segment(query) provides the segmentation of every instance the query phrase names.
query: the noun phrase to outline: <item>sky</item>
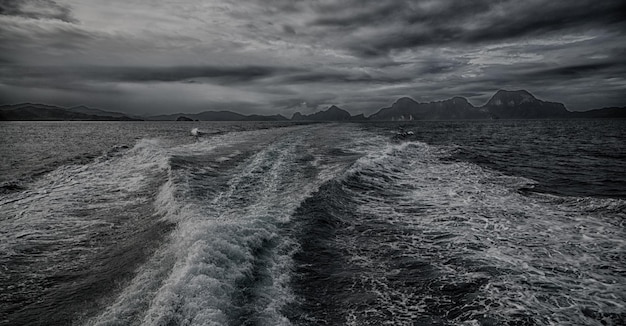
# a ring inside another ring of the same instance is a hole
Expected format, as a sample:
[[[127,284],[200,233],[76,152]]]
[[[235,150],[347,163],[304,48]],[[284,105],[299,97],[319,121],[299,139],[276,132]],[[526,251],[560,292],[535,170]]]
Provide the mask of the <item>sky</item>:
[[[526,89],[540,99],[564,103],[570,111],[626,105],[626,2],[622,0],[387,0],[98,0],[0,0],[0,104],[29,102],[66,106],[81,105],[139,115],[226,110],[247,114],[282,114],[289,117],[295,112],[309,114],[336,104],[354,114],[371,114],[405,96],[426,103],[461,95],[477,106],[483,105],[498,89]]]

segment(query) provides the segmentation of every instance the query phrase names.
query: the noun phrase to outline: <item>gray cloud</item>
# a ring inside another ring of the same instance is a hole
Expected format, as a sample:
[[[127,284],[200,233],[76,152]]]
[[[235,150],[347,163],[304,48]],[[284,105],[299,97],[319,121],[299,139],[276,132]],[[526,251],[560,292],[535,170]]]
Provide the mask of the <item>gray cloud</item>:
[[[272,76],[282,72],[290,71],[292,69],[287,68],[260,66],[238,66],[234,67],[214,66],[176,66],[172,67],[130,67],[100,68],[93,71],[96,78],[100,78],[118,81],[131,82],[173,82],[204,78],[211,79],[217,79],[223,82],[235,83],[248,82]]]
[[[366,84],[371,83],[375,84],[380,83],[386,84],[390,83],[407,82],[411,81],[413,78],[405,76],[376,76],[363,72],[350,72],[328,71],[309,71],[285,76],[282,80],[290,84],[297,83],[362,83]]]
[[[581,64],[551,68],[536,71],[526,74],[531,78],[535,79],[539,78],[544,79],[571,78],[585,77],[599,73],[612,74],[622,74],[626,73],[626,63],[622,61],[618,62],[605,62]]]
[[[206,78],[223,83],[243,83],[273,76],[277,74],[296,70],[291,68],[281,67],[257,66],[238,66],[234,67],[216,66],[179,66],[159,67],[81,66],[70,67],[46,66],[19,66],[14,65],[1,68],[4,78],[44,80],[54,83],[60,80],[67,82],[79,81],[124,82],[137,83],[160,82],[199,82]]]
[[[76,20],[72,15],[71,10],[68,6],[59,4],[55,1],[51,0],[3,0],[0,3],[0,15],[17,16],[38,19],[55,19],[67,22],[75,22]]]
[[[344,45],[355,54],[365,57],[384,55],[393,50],[452,43],[476,43],[507,40],[574,28],[591,28],[595,26],[613,26],[617,30],[623,31],[626,24],[623,14],[626,10],[626,3],[618,0],[603,1],[587,0],[561,1],[541,1],[535,0],[519,2],[514,0],[498,1],[483,0],[473,1],[463,1],[444,0],[440,1],[400,1],[361,7],[358,2],[345,2],[340,6],[333,7],[333,12],[321,15],[310,23],[314,26],[327,26],[338,30],[349,31],[369,30],[363,33],[363,37],[347,40]],[[370,28],[376,26],[381,28]]]
[[[335,103],[356,113],[371,113],[403,96],[410,96],[419,101],[441,100],[454,96],[467,96],[475,105],[482,105],[498,88],[527,89],[541,98],[563,102],[572,110],[623,104],[626,87],[626,69],[622,61],[626,53],[626,21],[623,16],[625,5],[621,0],[594,1],[588,0],[557,1],[539,0],[398,0],[394,1],[354,0],[295,1],[291,0],[208,1],[190,0],[184,2],[123,0],[95,1],[72,1],[71,9],[63,0],[4,0],[0,7],[0,101],[45,101],[51,103],[89,104],[101,107],[109,105],[133,112],[165,113],[171,110],[195,112],[212,108],[229,108],[244,113],[280,113],[288,116],[297,110],[307,114]]]
[[[292,26],[288,25],[283,25],[283,31],[288,34],[292,34],[295,35],[296,33],[295,29]]]

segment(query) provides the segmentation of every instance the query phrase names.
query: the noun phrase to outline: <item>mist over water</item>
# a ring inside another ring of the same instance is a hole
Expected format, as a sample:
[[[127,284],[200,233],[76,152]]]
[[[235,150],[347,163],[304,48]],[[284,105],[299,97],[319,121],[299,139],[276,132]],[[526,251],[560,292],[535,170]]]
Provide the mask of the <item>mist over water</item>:
[[[401,126],[415,133],[408,137],[397,137],[398,124],[182,123],[2,123],[2,153],[0,211],[0,324],[13,325],[426,325],[622,325],[626,320],[626,201],[625,125],[623,121],[527,121],[519,122],[419,122]]]

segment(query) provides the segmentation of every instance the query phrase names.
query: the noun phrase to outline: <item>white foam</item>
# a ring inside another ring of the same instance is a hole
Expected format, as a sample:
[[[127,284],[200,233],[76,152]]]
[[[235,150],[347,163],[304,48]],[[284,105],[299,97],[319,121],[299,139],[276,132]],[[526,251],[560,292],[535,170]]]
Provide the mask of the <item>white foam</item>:
[[[60,167],[41,178],[31,188],[32,190],[14,195],[2,204],[2,216],[4,232],[0,233],[2,249],[6,250],[25,241],[26,237],[15,237],[24,231],[49,230],[51,237],[70,238],[76,241],[88,239],[96,230],[93,226],[110,223],[97,219],[92,219],[81,214],[72,214],[78,210],[110,210],[112,206],[121,207],[135,203],[150,200],[150,194],[146,192],[150,185],[165,178],[168,169],[167,158],[156,141],[147,140],[141,141],[125,155],[107,159],[103,158],[85,165],[68,165]]]
[[[158,142],[144,141],[118,159],[129,167],[120,178],[130,182],[108,184],[104,172],[99,179],[101,184],[121,194],[140,191],[153,174],[165,176],[154,201],[157,216],[178,224],[168,239],[101,314],[87,323],[94,325],[153,325],[157,324],[218,325],[233,323],[239,312],[249,309],[258,323],[270,325],[290,325],[280,311],[298,300],[290,287],[293,254],[298,248],[296,240],[288,237],[280,228],[290,221],[299,204],[326,181],[358,176],[367,186],[350,194],[358,205],[354,223],[387,223],[399,231],[391,238],[376,242],[374,247],[355,241],[338,241],[350,255],[347,260],[364,271],[355,287],[366,285],[375,303],[367,308],[358,307],[346,312],[349,325],[366,324],[368,317],[383,318],[385,310],[392,312],[392,317],[386,316],[388,324],[407,323],[426,312],[429,305],[438,298],[403,287],[395,287],[391,279],[400,272],[376,254],[390,250],[401,251],[408,258],[430,262],[441,275],[438,280],[447,284],[478,283],[485,278],[490,279],[478,289],[475,309],[460,315],[454,322],[465,325],[479,324],[478,316],[509,316],[530,311],[542,317],[540,324],[580,324],[580,307],[591,307],[597,311],[616,312],[624,309],[625,278],[613,270],[617,265],[611,261],[625,252],[623,220],[615,220],[616,212],[624,207],[624,201],[520,194],[517,189],[534,184],[532,180],[504,175],[469,163],[443,161],[449,150],[416,142],[390,144],[385,137],[370,136],[351,126],[336,127],[330,135],[322,125],[241,132],[217,136],[174,148],[161,148]],[[224,183],[202,195],[195,195],[191,170],[171,170],[168,161],[171,156],[210,157],[211,164],[238,164],[217,172],[210,166],[196,166],[194,171],[219,173]],[[27,199],[34,201],[71,189],[81,189],[81,173],[89,174],[92,168],[82,167],[65,174],[64,182],[52,183]],[[329,147],[364,156],[347,169],[347,161],[329,159],[324,142],[333,142]],[[482,267],[512,271],[492,274],[461,264],[450,263],[456,259],[464,259]],[[104,171],[115,173],[115,162],[107,160],[99,163]],[[234,160],[245,152],[257,152],[242,162]],[[312,176],[304,174],[302,163],[319,173]],[[38,216],[47,216],[49,207],[38,206]],[[361,233],[376,239],[376,229]],[[561,287],[564,291],[550,292],[549,286]],[[246,286],[249,290],[244,299],[241,292]],[[256,275],[261,281],[247,284]],[[609,266],[606,272],[597,266]],[[25,231],[20,237],[32,236]]]
[[[412,142],[385,146],[380,149],[373,148],[353,166],[349,173],[357,175],[373,189],[380,189],[375,194],[353,193],[360,206],[358,216],[375,216],[390,224],[401,226],[406,234],[396,239],[407,255],[429,260],[450,281],[464,278],[472,267],[448,263],[450,259],[458,257],[486,267],[492,266],[513,271],[490,277],[489,285],[481,289],[479,294],[485,302],[499,302],[497,306],[486,304],[480,309],[462,314],[456,322],[472,320],[472,316],[489,315],[510,318],[515,312],[529,312],[542,317],[541,324],[593,323],[578,311],[574,313],[560,306],[558,302],[568,302],[567,307],[591,307],[595,312],[618,313],[626,300],[626,279],[615,270],[622,268],[613,259],[626,252],[626,235],[621,227],[625,216],[614,209],[624,207],[624,201],[611,199],[565,198],[545,195],[523,195],[517,189],[535,184],[532,180],[504,175],[470,163],[444,161],[447,150],[420,143]],[[387,299],[386,291],[405,292],[383,284],[375,287],[385,289],[378,294],[380,307],[406,307],[398,316],[419,315],[420,310],[406,306],[407,299]],[[357,245],[353,250],[355,257],[366,256],[371,248],[360,249]],[[384,283],[380,269],[373,269],[378,271],[368,277]],[[379,195],[383,190],[394,196],[392,202]],[[416,293],[409,301],[427,304]],[[439,241],[430,234],[446,236]],[[440,255],[440,259],[430,259],[431,255]]]
[[[323,180],[304,178],[297,159],[302,154],[298,151],[311,135],[302,127],[298,127],[302,133],[289,134],[294,128],[235,133],[171,150],[176,155],[190,156],[201,155],[216,149],[221,153],[233,153],[216,157],[213,161],[223,163],[220,157],[233,157],[243,154],[239,149],[244,145],[262,149],[239,165],[223,172],[228,178],[224,188],[210,197],[192,197],[187,181],[189,171],[171,171],[170,181],[161,187],[155,204],[166,220],[176,221],[177,227],[172,233],[168,243],[143,267],[115,301],[101,315],[88,322],[94,325],[127,324],[153,325],[157,324],[220,325],[231,323],[239,312],[252,309],[255,320],[262,324],[273,325],[290,325],[289,321],[281,314],[282,308],[295,300],[290,285],[293,252],[297,251],[297,243],[279,230],[280,225],[287,223],[302,200],[319,187]],[[241,291],[246,288],[249,292],[243,300]],[[205,151],[203,147],[212,148]]]

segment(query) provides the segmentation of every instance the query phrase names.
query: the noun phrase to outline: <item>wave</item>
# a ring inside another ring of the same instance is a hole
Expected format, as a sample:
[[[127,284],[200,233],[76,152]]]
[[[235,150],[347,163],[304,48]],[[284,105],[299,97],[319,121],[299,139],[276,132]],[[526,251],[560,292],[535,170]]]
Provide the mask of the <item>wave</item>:
[[[615,213],[624,206],[624,201],[589,198],[560,197],[519,191],[535,184],[533,180],[507,175],[467,162],[449,161],[450,149],[416,142],[372,146],[341,178],[327,183],[298,209],[297,215],[302,227],[302,250],[296,254],[301,283],[295,285],[301,311],[290,316],[301,325],[331,323],[363,325],[422,323],[427,324],[601,324],[605,322],[619,324],[624,316],[623,262],[620,258],[624,250],[623,213]]]
[[[398,142],[357,125],[322,124],[224,133],[199,138],[196,142],[172,145],[155,139],[140,139],[133,148],[115,148],[87,164],[63,166],[47,174],[30,189],[3,197],[1,218],[11,229],[2,233],[0,260],[14,263],[21,259],[30,270],[16,270],[10,281],[34,286],[24,291],[45,294],[20,315],[17,306],[7,309],[13,321],[39,311],[41,318],[29,317],[22,323],[41,324],[50,321],[96,325],[208,325],[241,324],[302,325],[335,324],[358,325],[405,324],[473,325],[478,324],[617,324],[624,319],[624,259],[624,200],[552,195],[531,190],[538,182],[527,178],[508,175],[474,163],[452,159],[458,149],[448,146],[433,146],[414,140]],[[60,311],[56,315],[45,309],[46,304]],[[58,277],[52,281],[44,277],[49,272]],[[18,296],[1,301],[18,303]]]
[[[83,165],[67,165],[61,166],[32,183],[27,190],[2,197],[0,219],[4,225],[0,235],[0,260],[4,266],[11,266],[11,273],[1,279],[2,287],[18,285],[18,291],[7,291],[2,301],[7,304],[4,314],[10,314],[12,324],[44,324],[52,322],[67,323],[73,314],[93,312],[99,298],[114,289],[114,284],[128,278],[132,273],[158,245],[162,236],[172,225],[160,219],[150,207],[160,185],[165,182],[169,168],[165,149],[156,140],[142,140],[124,154],[113,157],[103,156]]]
[[[291,234],[286,228],[297,206],[334,172],[339,173],[338,162],[321,162],[318,150],[307,143],[313,135],[322,132],[321,128],[298,127],[241,132],[217,136],[176,150],[170,160],[172,179],[162,187],[156,204],[165,219],[176,222],[177,227],[171,234],[167,242],[137,274],[116,300],[103,313],[87,322],[91,325],[173,324],[210,325],[255,323],[259,324],[288,325],[289,321],[282,312],[294,299],[291,287],[292,256],[299,246]]]

